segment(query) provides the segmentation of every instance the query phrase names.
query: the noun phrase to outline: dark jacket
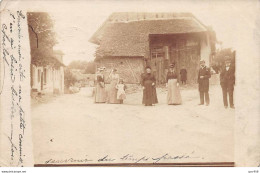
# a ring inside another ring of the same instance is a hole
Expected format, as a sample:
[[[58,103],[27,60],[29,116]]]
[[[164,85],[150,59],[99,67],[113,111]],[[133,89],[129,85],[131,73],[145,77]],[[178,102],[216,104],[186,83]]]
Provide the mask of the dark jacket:
[[[167,83],[169,79],[177,79],[177,75],[176,72],[170,72],[170,70],[167,74],[166,79]]]
[[[220,84],[222,88],[225,88],[233,90],[234,89],[235,81],[235,71],[234,67],[230,66],[227,72],[226,67],[225,67],[221,70],[220,77]]]
[[[96,84],[99,85],[100,85],[100,87],[104,88],[105,86],[104,80],[104,76],[100,74],[97,74],[96,79]]]
[[[202,92],[208,92],[209,90],[209,79],[211,76],[210,69],[205,66],[204,68],[200,68],[199,70],[198,77],[199,91]],[[203,76],[203,78],[199,78],[202,76]]]
[[[185,80],[183,81],[187,80],[187,70],[185,69],[181,69],[180,72],[181,80]]]

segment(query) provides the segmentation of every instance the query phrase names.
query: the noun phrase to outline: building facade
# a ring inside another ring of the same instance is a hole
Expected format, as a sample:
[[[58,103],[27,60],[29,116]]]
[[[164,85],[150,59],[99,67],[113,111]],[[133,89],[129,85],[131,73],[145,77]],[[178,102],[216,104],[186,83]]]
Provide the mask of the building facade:
[[[61,51],[57,50],[53,50],[53,48],[56,43],[55,34],[53,31],[53,24],[52,20],[48,14],[44,12],[28,12],[27,15],[28,29],[30,44],[31,66],[30,72],[31,82],[31,88],[32,94],[64,94],[64,69],[65,65],[63,63],[63,55],[64,55]]]
[[[199,62],[202,58],[209,65],[212,54],[212,44],[214,48],[214,41],[210,40],[210,34],[208,28],[197,19],[196,17],[189,13],[112,13],[104,23],[91,38],[90,42],[99,45],[96,52],[96,61],[99,66],[106,66],[107,72],[105,73],[110,73],[111,69],[117,68],[120,75],[127,83],[138,83],[140,80],[140,74],[144,72],[144,67],[148,65],[151,66],[156,78],[158,84],[164,84],[165,82],[166,74],[170,63],[175,63],[178,75],[181,67],[186,68],[188,73],[187,78],[187,83],[196,83],[199,66]]]
[[[57,68],[53,68],[53,67],[48,65],[46,66],[39,66],[32,64],[31,65],[31,86],[32,92],[36,92],[44,94],[63,94],[64,92],[64,68],[65,67],[61,66]]]

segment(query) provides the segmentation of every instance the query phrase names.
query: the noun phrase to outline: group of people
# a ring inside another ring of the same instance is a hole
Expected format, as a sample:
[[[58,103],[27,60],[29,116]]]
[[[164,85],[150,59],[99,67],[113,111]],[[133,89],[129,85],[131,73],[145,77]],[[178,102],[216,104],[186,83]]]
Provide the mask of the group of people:
[[[111,81],[107,91],[105,87],[105,83],[103,71],[104,73],[105,68],[103,67],[100,68],[99,67],[96,76],[96,82],[95,99],[95,103],[103,103],[118,104],[122,104],[124,99],[126,99],[126,93],[125,95],[126,86],[124,83],[123,79],[120,79],[116,69],[113,69],[110,75],[109,76],[110,81]]]
[[[143,99],[142,103],[146,106],[151,106],[157,103],[158,103],[158,101],[156,91],[156,81],[155,77],[151,72],[151,67],[147,66],[144,74],[142,74],[141,79],[141,84],[143,88]],[[179,84],[177,80],[177,74],[174,68],[174,64],[171,64],[169,67],[169,71],[167,74],[166,81],[167,81],[166,85],[168,89],[167,98],[167,103],[170,105],[178,105],[182,103],[181,95],[180,92],[179,88]]]
[[[228,102],[227,97],[229,97],[229,104],[230,108],[234,109],[235,108],[234,105],[233,96],[235,81],[235,70],[234,66],[231,66],[231,61],[230,57],[226,56],[225,59],[225,66],[221,69],[220,74],[220,83],[222,90],[223,99],[224,107],[227,108],[228,108]],[[200,104],[198,105],[204,105],[204,99],[207,107],[210,103],[209,92],[209,78],[211,77],[211,73],[209,68],[205,66],[205,61],[201,60],[203,61],[200,61],[200,67],[198,75],[198,79],[200,98]]]
[[[97,83],[96,87],[95,102],[98,103],[123,103],[123,101],[126,97],[125,91],[126,87],[123,81],[116,72],[118,70],[114,69],[113,72],[108,76],[111,80],[109,87],[107,92],[106,92],[103,72],[104,68],[99,68],[96,78]],[[228,102],[227,98],[229,95],[229,102],[230,108],[234,108],[233,96],[235,81],[235,71],[234,66],[231,66],[231,59],[227,56],[225,62],[225,67],[221,70],[220,77],[220,84],[222,88],[224,108],[228,108]],[[150,66],[145,67],[145,72],[141,76],[141,83],[143,91],[143,98],[142,103],[146,106],[151,106],[159,102],[158,101],[156,90],[156,79],[152,71]],[[175,69],[175,64],[171,64],[168,71],[166,76],[167,98],[167,105],[178,105],[182,104],[182,100],[178,81],[177,77],[177,73]],[[200,68],[198,72],[198,88],[200,97],[200,101],[199,105],[204,105],[204,103],[207,107],[210,103],[209,92],[209,78],[211,77],[211,73],[210,68],[206,67],[204,60],[200,60]],[[186,69],[183,68],[180,72],[181,78],[181,82],[186,85],[187,73]]]

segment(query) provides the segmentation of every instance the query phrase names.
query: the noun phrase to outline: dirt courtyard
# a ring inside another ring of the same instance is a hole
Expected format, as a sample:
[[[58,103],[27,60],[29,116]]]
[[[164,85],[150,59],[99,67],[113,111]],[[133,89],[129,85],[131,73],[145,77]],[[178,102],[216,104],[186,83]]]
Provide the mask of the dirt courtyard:
[[[156,106],[146,107],[141,104],[142,96],[142,92],[128,94],[124,104],[94,104],[93,97],[87,97],[88,88],[83,88],[78,94],[67,94],[56,97],[48,102],[32,106],[32,120],[34,152],[35,163],[38,164],[48,163],[51,159],[53,163],[74,163],[83,162],[94,163],[107,162],[124,163],[135,162],[140,158],[139,162],[155,162],[157,157],[166,155],[172,157],[159,160],[158,162],[234,162],[234,123],[235,109],[225,109],[222,102],[222,93],[220,85],[212,85],[210,88],[210,98],[211,102],[209,106],[199,106],[199,94],[196,88],[190,89],[186,89],[182,88],[181,92],[183,104],[176,106],[166,104],[166,91],[158,87],[157,92],[159,102]],[[107,160],[99,160],[105,156]],[[178,159],[170,159],[173,157]]]

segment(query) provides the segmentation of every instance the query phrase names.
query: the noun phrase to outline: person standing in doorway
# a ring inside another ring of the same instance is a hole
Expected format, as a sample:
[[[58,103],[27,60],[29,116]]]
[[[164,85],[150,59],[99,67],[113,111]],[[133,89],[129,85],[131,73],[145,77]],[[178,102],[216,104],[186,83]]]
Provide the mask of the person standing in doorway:
[[[225,67],[221,70],[220,77],[220,84],[222,88],[223,98],[224,107],[227,108],[228,106],[227,94],[229,97],[229,102],[230,108],[233,108],[234,110],[233,96],[235,81],[235,70],[233,66],[231,66],[231,60],[227,55],[225,58]]]
[[[205,97],[206,105],[207,106],[208,106],[210,102],[209,93],[209,79],[211,76],[210,70],[207,66],[206,68],[205,62],[206,61],[202,60],[200,62],[200,68],[198,74],[198,87],[200,95],[200,104],[198,105],[204,105],[204,99]]]
[[[146,106],[152,106],[154,104],[158,103],[158,101],[156,91],[156,81],[155,77],[151,72],[151,67],[147,66],[145,69],[145,74],[144,72],[141,76],[141,84],[143,87],[143,99],[142,103]]]
[[[181,71],[180,69],[180,73],[181,79],[182,84],[186,85],[187,75],[187,71],[184,66],[183,64]]]
[[[166,82],[166,87],[168,88],[167,97],[167,101],[168,105],[180,105],[182,102],[179,86],[179,84],[177,80],[177,73],[176,73],[174,68],[174,64],[171,64],[169,68],[169,72],[167,73]]]

